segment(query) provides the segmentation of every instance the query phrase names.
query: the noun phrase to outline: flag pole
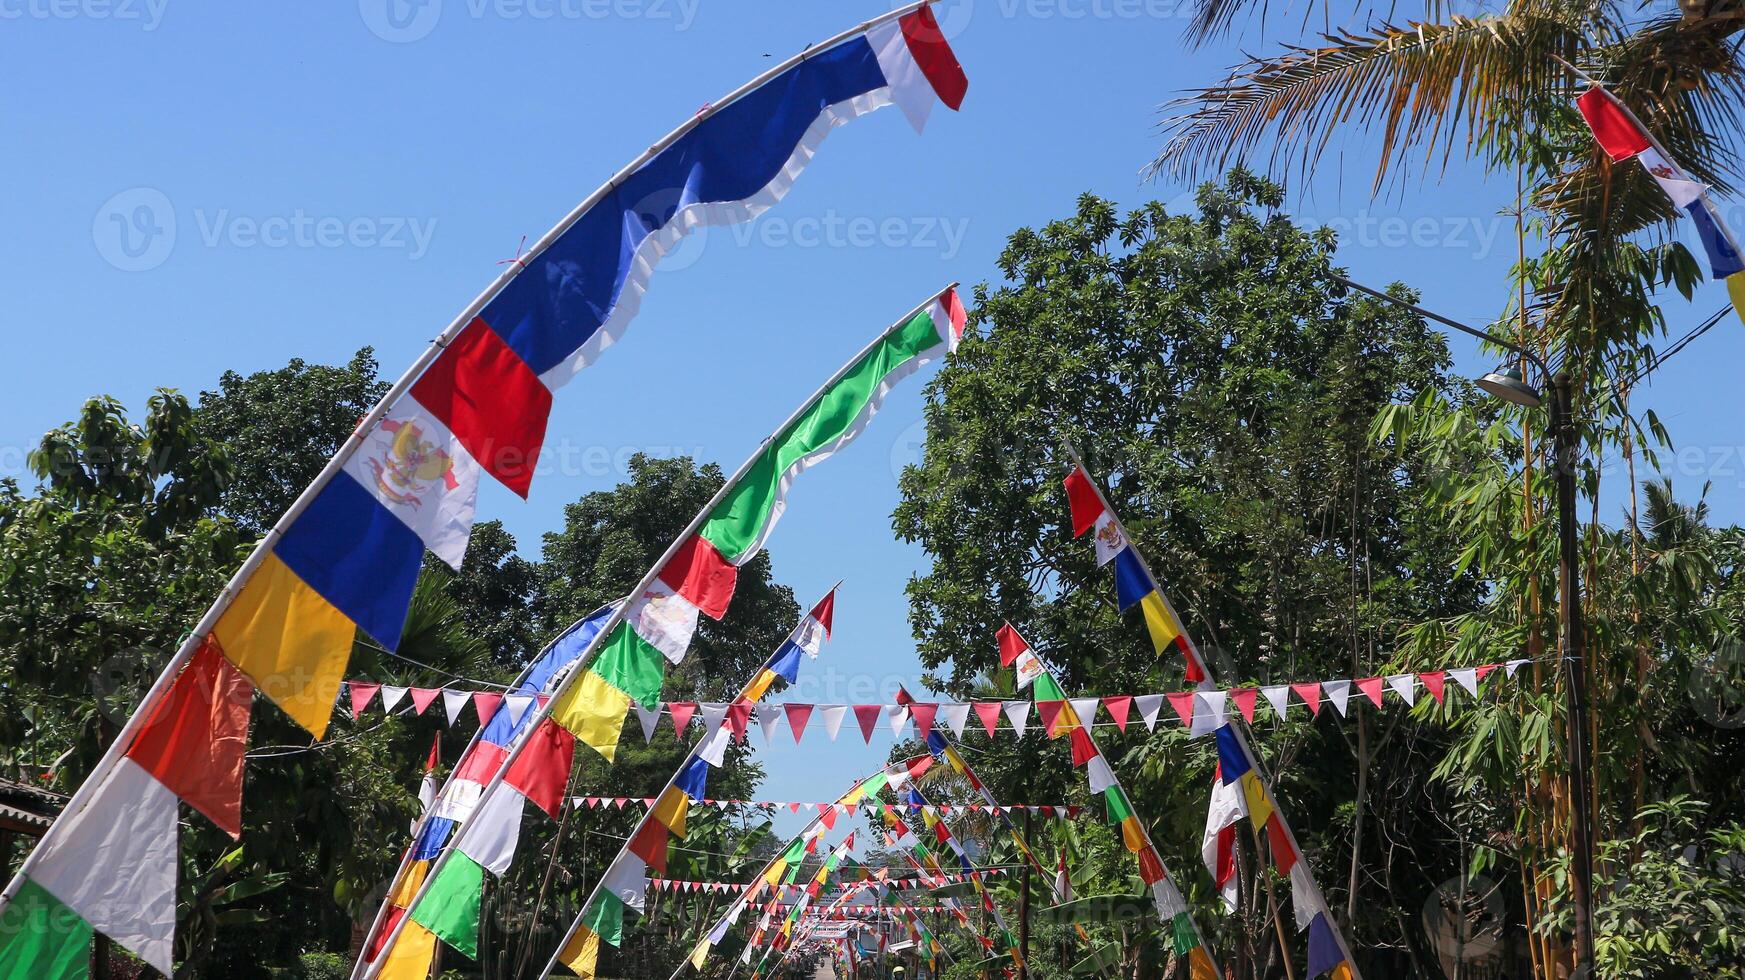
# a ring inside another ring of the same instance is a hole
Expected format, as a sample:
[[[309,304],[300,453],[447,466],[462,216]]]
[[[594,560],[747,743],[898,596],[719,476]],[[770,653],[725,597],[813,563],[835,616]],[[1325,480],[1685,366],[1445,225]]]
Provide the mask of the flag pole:
[[[271,543],[288,529],[344,464],[376,424],[458,334],[526,267],[526,260],[539,255],[632,172],[708,118],[774,76],[813,55],[873,27],[929,5],[934,0],[916,0],[838,34],[771,68],[703,109],[648,148],[570,212],[539,239],[521,260],[512,263],[462,310],[377,402],[320,472],[260,540],[170,660],[110,746],[57,817],[56,824],[77,817],[131,745],[144,721],[168,691],[168,687],[269,552]],[[27,857],[0,896],[0,911],[8,905],[37,861],[41,843],[54,834],[53,826]]]
[[[864,356],[884,340],[889,333],[906,323],[956,286],[954,281],[914,307],[860,350],[811,395],[770,436],[766,437],[669,545],[629,594],[633,597],[643,595],[676,554],[701,528],[717,505],[723,501],[761,456],[764,447],[801,417]],[[625,603],[613,611],[577,659],[577,663],[552,692],[551,699],[538,708],[528,730],[538,727],[586,668],[606,639],[624,620],[631,603]],[[412,917],[410,912],[428,891],[474,823],[467,821],[451,836],[435,860],[408,907],[408,914],[398,920],[383,945],[384,952],[391,949]],[[511,748],[502,764],[481,793],[480,806],[496,792],[506,774],[529,742],[523,739]],[[383,959],[378,957],[377,965],[361,974],[364,980],[378,976]]]
[[[407,847],[369,929],[365,934],[364,945],[359,957],[360,963],[367,954],[370,940],[380,928],[390,906],[395,889],[403,879],[406,869],[410,866],[419,838],[435,809],[436,803],[442,800],[453,781],[460,761],[467,758],[481,739],[486,725],[482,722],[445,778],[432,803],[420,816],[412,831],[412,843]],[[510,690],[518,690],[525,682],[534,667],[556,644],[569,635],[598,610],[594,610],[584,615],[545,644],[526,664]]]
[[[1076,468],[1084,473],[1104,510],[1115,524],[1175,623],[1182,631],[1180,635],[1192,651],[1192,655],[1202,668],[1202,680],[1197,686],[1199,690],[1213,690],[1217,688],[1210,667],[1187,631],[1186,626],[1150,568],[1143,554],[1127,531],[1117,511],[1110,505],[1098,481],[1092,478],[1070,439],[1061,433],[1059,442]],[[1261,778],[1261,787],[1274,817],[1298,853],[1298,860],[1306,862],[1307,857],[1275,797],[1261,761],[1253,750],[1240,726],[1231,725],[1231,732],[1249,764]],[[1316,903],[1334,926],[1331,931],[1355,980],[1363,980],[1363,975],[1337,923],[1331,921],[1332,911],[1312,870],[1307,876]]]
[[[931,4],[935,0],[915,0],[829,38],[775,66],[703,109],[645,150],[546,232],[519,261],[513,262],[462,310],[376,403],[314,479],[263,536],[172,657],[120,732],[57,817],[56,822],[38,843],[0,895],[0,912],[8,906],[37,862],[42,843],[48,840],[62,821],[70,821],[82,811],[131,745],[141,726],[244,585],[265,558],[273,541],[282,535],[347,461],[371,430],[454,338],[526,267],[526,260],[542,253],[623,180],[661,151],[740,97],[807,58],[881,24]]]
[[[750,680],[743,684],[734,699],[734,703],[746,700],[747,696],[764,671],[768,669],[786,645],[800,635],[810,618],[812,609],[818,604],[814,603],[812,607],[807,607],[794,627],[784,639],[751,676]],[[699,756],[713,734],[707,732],[690,750],[663,788],[653,798],[657,804],[662,796],[675,785],[678,779]],[[619,850],[620,855],[623,851],[654,815],[657,806],[651,805],[645,809],[642,817],[626,840],[624,847]],[[592,904],[592,894],[587,904],[582,905],[582,911],[577,917],[558,945],[559,954],[585,916],[587,908]],[[841,583],[839,579],[837,585],[833,586],[825,595],[833,595]],[[552,965],[549,961],[542,976],[549,974]],[[532,912],[536,918],[540,912],[537,904]],[[556,862],[558,856],[554,850],[551,861]],[[556,954],[552,957],[554,963]]]
[[[820,810],[817,815],[804,826],[799,833],[789,838],[788,843],[756,873],[746,887],[722,913],[710,930],[711,931],[722,922],[730,918],[736,909],[744,906],[749,902],[751,891],[757,882],[763,878],[787,850],[792,846],[794,841],[802,839],[823,820],[824,811]],[[837,806],[841,805],[840,800],[856,790],[872,777],[868,776],[857,780],[843,796],[838,798]],[[677,980],[691,959],[687,956],[668,979]],[[876,772],[887,772],[892,766],[887,765]],[[567,944],[568,937],[564,940]],[[584,912],[587,906],[583,906]]]

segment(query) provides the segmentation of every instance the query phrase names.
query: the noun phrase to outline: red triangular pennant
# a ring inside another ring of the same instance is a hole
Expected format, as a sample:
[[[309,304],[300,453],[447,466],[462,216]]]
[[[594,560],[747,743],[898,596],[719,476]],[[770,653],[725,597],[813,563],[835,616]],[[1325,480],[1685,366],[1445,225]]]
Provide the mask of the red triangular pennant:
[[[864,705],[858,704],[853,706],[853,711],[863,735],[866,744],[870,744],[871,732],[883,713],[883,705]]]
[[[751,714],[752,706],[749,702],[737,701],[728,705],[726,722],[736,741],[744,743],[747,728]]]
[[[410,691],[410,696],[413,702],[416,714],[421,715],[437,697],[440,693],[440,689],[435,689],[412,687]]]
[[[1231,699],[1235,702],[1241,714],[1248,723],[1253,724],[1256,705],[1256,700],[1259,693],[1258,688],[1241,688],[1230,691]]]
[[[931,732],[938,708],[938,704],[914,702],[910,706],[910,715],[915,724],[917,733],[923,739]]]
[[[1377,708],[1382,706],[1384,678],[1378,676],[1359,679],[1355,681],[1355,685]]]
[[[1191,727],[1194,713],[1194,692],[1179,692],[1166,695],[1168,700],[1184,727]]]
[[[364,709],[374,697],[381,686],[379,683],[371,683],[356,681],[348,681],[347,685],[349,689],[353,718],[360,716]]]
[[[812,704],[798,703],[788,703],[783,706],[787,720],[795,742],[799,745],[804,730],[814,707]]]
[[[1442,671],[1419,673],[1420,680],[1439,705],[1444,702],[1446,673]]]
[[[1124,732],[1133,698],[1127,695],[1103,697],[1103,705],[1117,725],[1119,731]]]
[[[1312,717],[1317,716],[1320,707],[1322,690],[1320,684],[1315,682],[1291,684],[1292,689],[1310,709]]]
[[[666,705],[671,716],[676,735],[682,736],[685,729],[698,709],[698,704],[694,702],[670,702]]]
[[[487,724],[501,705],[504,697],[500,694],[480,691],[474,693],[473,698],[481,727]]]
[[[1056,735],[1055,726],[1065,702],[1060,700],[1036,701],[1036,709],[1045,729],[1052,738]]]
[[[1001,702],[995,701],[978,701],[973,704],[974,710],[990,737],[995,735],[999,716],[1003,706]]]

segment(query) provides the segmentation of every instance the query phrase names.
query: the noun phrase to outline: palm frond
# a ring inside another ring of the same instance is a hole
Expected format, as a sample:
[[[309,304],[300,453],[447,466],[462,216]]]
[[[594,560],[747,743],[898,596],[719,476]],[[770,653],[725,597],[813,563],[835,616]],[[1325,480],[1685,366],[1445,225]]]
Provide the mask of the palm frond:
[[[1570,84],[1558,61],[1582,50],[1582,22],[1537,7],[1488,18],[1451,17],[1447,23],[1386,25],[1365,33],[1324,34],[1322,47],[1290,47],[1280,56],[1250,59],[1222,84],[1197,90],[1168,104],[1162,127],[1167,141],[1148,172],[1191,176],[1203,168],[1222,168],[1241,160],[1263,139],[1272,138],[1271,169],[1295,156],[1306,170],[1322,155],[1336,133],[1349,126],[1383,123],[1377,183],[1414,148],[1427,147],[1426,162],[1449,155],[1462,132],[1469,150],[1507,106],[1519,104],[1523,95]]]

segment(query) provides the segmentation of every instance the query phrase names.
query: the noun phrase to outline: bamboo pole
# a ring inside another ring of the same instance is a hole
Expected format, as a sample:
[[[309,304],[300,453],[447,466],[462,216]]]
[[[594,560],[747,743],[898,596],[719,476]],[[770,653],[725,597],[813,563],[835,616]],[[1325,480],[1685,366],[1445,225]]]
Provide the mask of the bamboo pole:
[[[706,119],[781,72],[812,56],[864,31],[929,5],[934,0],[915,0],[824,41],[766,71],[699,112],[643,152],[547,231],[520,261],[512,263],[459,313],[379,400],[314,479],[264,535],[172,657],[114,741],[57,818],[56,826],[75,817],[89,804],[96,791],[131,746],[142,724],[168,691],[170,685],[269,552],[271,544],[291,526],[389,410],[449,344],[526,266],[526,260],[540,255],[623,180]],[[37,862],[41,846],[34,848],[0,895],[0,911],[8,906]],[[54,827],[42,839],[53,836]]]
[[[1190,656],[1201,665],[1203,678],[1199,685],[1200,690],[1216,690],[1215,679],[1193,640],[1187,633],[1185,624],[1160,586],[1159,581],[1128,533],[1118,514],[1109,503],[1097,481],[1088,480],[1099,501],[1131,548],[1132,552],[1174,621],[1182,630],[1181,637],[1191,651]],[[1280,827],[1300,852],[1301,848],[1271,789],[1271,782],[1240,727],[1232,724],[1230,729],[1246,760],[1260,778],[1262,792]],[[1355,980],[1362,980],[1362,973],[1345,940],[1342,929],[1330,921],[1331,931]],[[1062,435],[1059,442],[1075,466],[1089,477],[1089,472],[1070,440]],[[1332,915],[1315,875],[1307,875],[1316,903],[1325,914]],[[1308,856],[1300,854],[1299,860],[1306,861]]]
[[[676,554],[701,528],[717,505],[722,502],[760,457],[764,446],[794,423],[807,411],[863,357],[885,339],[890,332],[908,321],[958,284],[954,282],[932,294],[884,331],[841,367],[775,430],[772,436],[766,437],[669,545],[629,594],[639,597],[650,588],[660,573]],[[537,710],[529,729],[535,728],[549,716],[553,707],[583,673],[606,639],[624,620],[630,604],[626,602],[613,611],[578,658],[576,664],[552,693],[551,699]],[[427,892],[474,825],[469,822],[457,830],[435,859],[417,893],[407,907],[409,912],[397,922],[383,946],[384,951],[390,949],[412,917],[410,911]],[[481,794],[479,807],[494,794],[528,742],[524,740],[514,746]],[[379,957],[376,965],[362,974],[363,980],[376,977],[384,960]],[[584,909],[590,905],[600,886],[597,882]]]

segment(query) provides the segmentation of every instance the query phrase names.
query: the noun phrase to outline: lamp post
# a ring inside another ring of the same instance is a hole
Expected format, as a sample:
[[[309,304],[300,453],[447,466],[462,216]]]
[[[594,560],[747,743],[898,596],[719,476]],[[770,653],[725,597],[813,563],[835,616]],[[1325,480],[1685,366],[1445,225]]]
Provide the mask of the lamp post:
[[[1559,532],[1559,612],[1564,680],[1572,827],[1576,839],[1572,848],[1571,889],[1574,910],[1577,977],[1584,967],[1590,976],[1594,966],[1592,923],[1592,872],[1594,841],[1590,808],[1591,747],[1588,740],[1585,641],[1579,576],[1576,469],[1579,457],[1572,405],[1572,380],[1567,372],[1552,372],[1542,359],[1520,344],[1451,319],[1335,274],[1331,280],[1512,352],[1534,366],[1550,395],[1549,402],[1513,368],[1489,372],[1476,382],[1485,392],[1517,406],[1547,407],[1552,435]]]

